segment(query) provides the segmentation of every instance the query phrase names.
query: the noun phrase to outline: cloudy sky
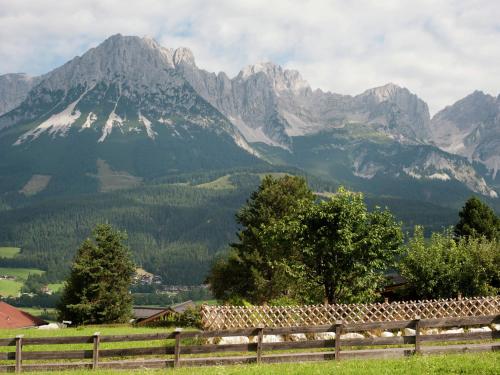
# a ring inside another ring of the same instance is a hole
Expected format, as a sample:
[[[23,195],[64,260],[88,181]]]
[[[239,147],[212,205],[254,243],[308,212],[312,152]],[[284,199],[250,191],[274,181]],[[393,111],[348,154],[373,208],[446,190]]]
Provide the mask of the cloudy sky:
[[[44,73],[98,44],[105,38],[116,33],[153,37],[167,47],[186,46],[193,50],[199,67],[212,71],[225,71],[231,76],[247,65],[261,61],[273,61],[286,67],[299,70],[312,87],[347,94],[357,94],[368,88],[391,82],[407,87],[429,103],[432,113],[477,89],[495,95],[500,94],[500,0],[356,0],[344,1],[300,0],[296,1],[264,0],[199,0],[143,0],[137,1],[115,0],[0,0],[0,74],[11,72]]]

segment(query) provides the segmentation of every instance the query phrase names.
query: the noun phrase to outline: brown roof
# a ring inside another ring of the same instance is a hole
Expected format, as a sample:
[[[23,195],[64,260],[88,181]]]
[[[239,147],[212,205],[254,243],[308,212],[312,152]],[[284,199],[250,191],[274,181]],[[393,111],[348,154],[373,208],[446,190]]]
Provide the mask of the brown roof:
[[[133,317],[136,319],[145,319],[164,311],[168,310],[168,308],[164,308],[146,307],[142,307],[134,306],[133,309]]]
[[[185,302],[169,306],[165,308],[145,307],[133,307],[133,316],[138,324],[144,324],[160,319],[166,315],[174,313],[175,314],[181,314],[185,311],[190,308],[194,308],[195,304],[190,300]]]
[[[172,305],[168,308],[173,312],[178,313],[180,314],[185,312],[186,310],[191,309],[196,307],[196,305],[190,300],[183,302],[178,304]]]
[[[10,329],[31,327],[43,325],[47,323],[41,319],[35,317],[30,314],[20,310],[4,302],[0,301],[0,328]]]

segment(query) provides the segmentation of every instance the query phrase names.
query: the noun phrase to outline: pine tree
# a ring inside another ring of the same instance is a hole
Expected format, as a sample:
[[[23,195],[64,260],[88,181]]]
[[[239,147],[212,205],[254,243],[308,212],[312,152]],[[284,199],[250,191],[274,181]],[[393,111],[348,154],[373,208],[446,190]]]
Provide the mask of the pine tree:
[[[84,241],[78,251],[71,269],[70,275],[65,285],[59,306],[58,305],[60,319],[69,320],[76,324],[94,324],[127,322],[131,314],[132,300],[129,290],[134,269],[134,265],[130,257],[129,250],[122,244],[125,238],[124,234],[114,230],[109,224],[97,225],[93,232],[93,240],[88,239]]]
[[[460,220],[456,225],[454,230],[456,237],[479,237],[483,236],[490,240],[500,239],[500,220],[496,215],[492,209],[476,197],[472,197],[467,201],[462,209],[459,213]]]

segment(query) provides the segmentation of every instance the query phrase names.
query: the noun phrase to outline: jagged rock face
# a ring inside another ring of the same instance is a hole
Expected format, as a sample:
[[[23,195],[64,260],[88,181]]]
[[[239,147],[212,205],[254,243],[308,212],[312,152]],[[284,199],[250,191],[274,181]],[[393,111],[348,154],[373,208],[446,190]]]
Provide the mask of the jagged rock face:
[[[384,86],[368,90],[354,99],[361,102],[361,107],[366,106],[369,114],[368,123],[383,125],[383,130],[388,134],[410,141],[422,141],[427,137],[430,118],[428,105],[407,89],[393,84],[389,84]]]
[[[404,172],[410,176],[419,179],[425,178],[444,181],[455,180],[461,182],[465,185],[472,191],[493,198],[497,198],[498,194],[493,189],[489,187],[485,181],[466,160],[460,160],[439,152],[433,151],[424,154],[417,158],[409,165],[403,168]]]
[[[154,165],[146,175],[136,164],[127,171],[145,177],[184,169],[219,166],[246,165],[257,162],[256,155],[271,161],[273,154],[285,152],[284,162],[334,178],[339,171],[347,179],[375,179],[386,176],[397,179],[404,176],[422,180],[458,181],[470,190],[492,197],[496,194],[469,162],[445,153],[425,142],[431,139],[447,141],[454,126],[466,145],[474,145],[468,156],[494,166],[500,165],[498,127],[498,99],[479,95],[454,109],[455,105],[437,115],[431,124],[427,105],[407,89],[391,84],[371,89],[355,96],[313,90],[297,71],[288,70],[269,62],[248,66],[232,79],[224,73],[214,74],[198,68],[192,52],[186,48],[170,49],[162,47],[152,39],[115,35],[81,56],[34,80],[20,105],[0,117],[0,152],[0,160],[14,160],[31,148],[68,138],[67,144],[78,143],[80,136],[99,158],[106,148],[126,152],[132,143],[149,156],[143,160]],[[86,166],[86,175],[91,174],[92,166]],[[342,164],[335,164],[334,157],[343,160]],[[60,141],[61,154],[65,146]],[[437,123],[445,125],[436,130]],[[16,151],[9,155],[11,146]],[[450,147],[436,142],[442,148]]]
[[[38,77],[31,77],[22,73],[16,73],[14,74],[6,74],[0,76],[0,115],[10,111],[20,105],[26,98],[30,90],[39,82],[40,78]]]
[[[373,125],[377,130],[404,141],[412,142],[421,141],[426,135],[430,117],[427,105],[416,96],[405,89],[392,84],[369,90],[355,97],[330,93],[319,90],[312,91],[309,85],[297,71],[284,69],[271,63],[262,63],[246,67],[235,78],[230,79],[224,74],[215,75],[198,69],[192,62],[178,67],[197,92],[229,118],[245,136],[249,142],[260,142],[290,148],[292,143],[292,137],[305,135],[331,128],[337,128],[351,122],[357,122]]]
[[[116,35],[109,38],[101,44],[42,77],[41,81],[29,94],[20,107],[0,119],[0,126],[6,127],[24,121],[42,120],[38,126],[19,137],[15,145],[35,139],[41,134],[46,132],[54,136],[65,136],[73,125],[81,130],[94,130],[100,133],[99,142],[103,142],[115,129],[122,131],[139,131],[151,138],[155,137],[154,127],[170,125],[182,122],[203,127],[216,132],[225,132],[234,138],[240,146],[250,148],[228,120],[201,98],[191,86],[174,68],[174,64],[195,64],[191,52],[185,49],[172,50],[164,48],[151,39]]]
[[[443,149],[451,153],[458,154],[483,163],[492,171],[493,179],[500,168],[500,96],[496,98],[476,90],[476,92],[437,113],[432,119],[430,140]]]
[[[174,63],[189,63],[192,57],[184,50],[171,50],[163,48],[151,39],[115,35],[81,56],[42,76],[39,83],[29,91],[24,101],[16,108],[0,117],[0,181],[0,192],[17,192],[35,175],[49,176],[47,195],[68,191],[91,192],[99,189],[98,169],[100,160],[104,160],[112,169],[125,172],[141,181],[171,174],[209,169],[233,168],[264,163],[253,155],[254,151],[227,118],[200,96],[176,69]]]

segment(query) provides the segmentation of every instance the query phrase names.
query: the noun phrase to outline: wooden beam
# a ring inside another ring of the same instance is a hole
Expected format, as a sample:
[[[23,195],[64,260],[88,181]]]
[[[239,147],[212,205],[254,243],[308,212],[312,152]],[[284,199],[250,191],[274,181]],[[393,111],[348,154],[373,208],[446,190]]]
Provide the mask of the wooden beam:
[[[95,370],[98,368],[99,362],[99,350],[100,336],[100,332],[95,332],[93,336],[93,346],[92,365],[92,369]]]
[[[415,321],[415,354],[421,354],[421,323],[420,316],[416,316]]]
[[[175,338],[174,357],[174,367],[179,367],[180,363],[181,345],[181,333],[183,329],[181,328],[176,328],[174,332],[175,334]]]
[[[257,363],[261,363],[262,351],[263,335],[264,331],[264,327],[260,325],[257,338]]]
[[[15,363],[15,372],[18,373],[22,372],[22,353],[23,339],[24,335],[19,335],[14,339],[16,340]]]
[[[336,323],[335,336],[335,360],[338,361],[340,360],[341,340],[341,336],[343,329],[343,325],[342,321],[337,321]]]

